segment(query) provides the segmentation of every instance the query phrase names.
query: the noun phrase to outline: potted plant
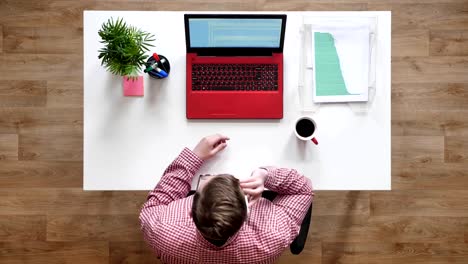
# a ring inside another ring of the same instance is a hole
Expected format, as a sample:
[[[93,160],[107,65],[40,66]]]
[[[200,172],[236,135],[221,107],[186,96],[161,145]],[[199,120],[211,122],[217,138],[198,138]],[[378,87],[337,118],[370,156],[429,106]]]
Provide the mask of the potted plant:
[[[123,79],[124,96],[128,96],[143,95],[143,77],[139,76],[141,68],[145,66],[146,58],[145,52],[149,51],[149,47],[155,47],[149,43],[154,40],[154,35],[136,28],[125,23],[122,18],[118,18],[115,22],[112,17],[104,23],[98,33],[102,40],[104,47],[100,49],[98,58],[102,60],[101,63],[110,73],[125,77]]]

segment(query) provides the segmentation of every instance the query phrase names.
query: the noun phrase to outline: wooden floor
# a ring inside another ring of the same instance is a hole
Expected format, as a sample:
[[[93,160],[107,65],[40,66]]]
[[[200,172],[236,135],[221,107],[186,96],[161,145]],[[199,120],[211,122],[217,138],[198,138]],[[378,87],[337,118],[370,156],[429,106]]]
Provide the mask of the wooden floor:
[[[306,248],[300,256],[293,256],[286,251],[279,263],[468,263],[468,1],[458,0],[376,0],[372,1],[346,0],[331,1],[311,0],[202,1],[144,0],[125,1],[109,0],[0,0],[0,263],[158,263],[142,240],[137,215],[147,192],[82,192],[83,134],[83,45],[82,10],[310,10],[319,11],[342,10],[392,10],[392,192],[318,192],[314,204],[313,220]]]

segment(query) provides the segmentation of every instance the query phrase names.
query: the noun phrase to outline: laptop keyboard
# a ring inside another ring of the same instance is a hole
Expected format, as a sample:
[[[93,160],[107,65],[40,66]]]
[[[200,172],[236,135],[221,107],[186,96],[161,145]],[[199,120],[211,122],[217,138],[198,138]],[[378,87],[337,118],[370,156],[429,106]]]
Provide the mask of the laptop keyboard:
[[[278,64],[192,64],[192,90],[199,91],[273,91],[278,90]]]

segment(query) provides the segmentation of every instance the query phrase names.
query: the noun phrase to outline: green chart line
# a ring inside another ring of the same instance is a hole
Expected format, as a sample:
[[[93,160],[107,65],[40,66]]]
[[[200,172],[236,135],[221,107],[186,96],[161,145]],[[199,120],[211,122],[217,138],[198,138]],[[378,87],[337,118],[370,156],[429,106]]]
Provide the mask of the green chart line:
[[[316,88],[316,96],[327,96],[352,95],[347,91],[342,72],[339,59],[335,45],[335,41],[332,35],[328,33],[315,32],[314,36],[315,40],[315,54]]]

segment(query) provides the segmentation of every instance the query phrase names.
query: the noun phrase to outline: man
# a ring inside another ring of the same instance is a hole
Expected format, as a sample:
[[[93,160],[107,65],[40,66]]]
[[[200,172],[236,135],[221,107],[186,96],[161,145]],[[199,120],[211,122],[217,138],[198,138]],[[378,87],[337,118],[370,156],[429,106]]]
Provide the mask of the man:
[[[163,263],[273,263],[295,238],[299,232],[301,223],[312,201],[313,193],[310,181],[295,170],[269,167],[255,169],[250,177],[239,181],[231,175],[218,175],[213,177],[192,196],[186,197],[190,190],[192,178],[205,161],[227,147],[228,137],[218,134],[203,138],[192,151],[186,148],[181,153],[169,166],[154,190],[150,192],[147,200],[142,208],[140,216],[141,226],[145,239],[155,251]],[[260,197],[265,187],[279,194],[272,202]]]

